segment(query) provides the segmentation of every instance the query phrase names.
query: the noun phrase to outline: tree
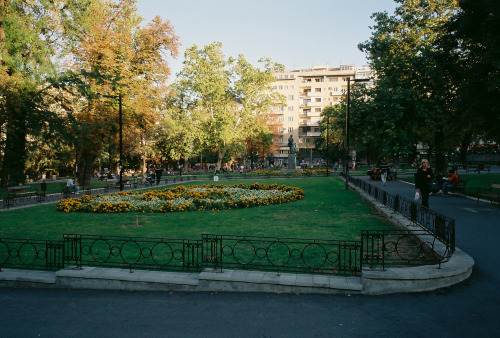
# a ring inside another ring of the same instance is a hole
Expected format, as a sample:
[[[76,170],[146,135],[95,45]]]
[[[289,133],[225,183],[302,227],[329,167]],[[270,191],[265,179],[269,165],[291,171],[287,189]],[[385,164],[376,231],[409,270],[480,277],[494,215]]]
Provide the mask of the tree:
[[[497,126],[500,125],[500,116],[498,112],[500,108],[500,64],[499,60],[500,42],[497,35],[500,28],[500,2],[492,0],[461,0],[459,3],[460,9],[446,26],[446,35],[439,40],[439,56],[440,66],[447,70],[454,78],[455,88],[457,94],[453,101],[454,108],[462,112],[461,121],[466,122],[466,130],[465,137],[469,141],[476,135],[487,140],[500,141],[500,132]],[[465,150],[469,144],[468,142],[464,142]]]
[[[50,107],[54,102],[49,92],[58,81],[61,56],[77,34],[78,26],[73,23],[74,19],[85,15],[86,2],[64,1],[53,2],[49,1],[0,0],[0,139],[6,139],[2,146],[3,150],[2,169],[0,175],[2,185],[23,183],[25,179],[24,171],[27,157],[28,137],[34,138],[41,134],[42,129],[48,122],[55,128],[64,121]]]
[[[171,73],[164,55],[167,51],[174,58],[177,54],[178,40],[169,21],[164,21],[158,16],[144,27],[140,26],[142,20],[136,13],[135,0],[122,0],[118,2],[104,0],[100,1],[96,0],[90,4],[89,10],[92,14],[85,23],[85,37],[73,52],[74,63],[73,68],[84,84],[75,96],[77,109],[74,115],[76,122],[73,128],[75,136],[75,146],[78,151],[78,177],[80,184],[88,185],[95,160],[103,149],[103,141],[112,142],[116,138],[118,115],[118,97],[121,96],[123,103],[123,123],[125,127],[125,139],[137,139],[137,135],[153,127],[160,120],[159,107],[168,87],[166,81]]]
[[[373,14],[376,24],[370,40],[359,45],[360,50],[367,52],[373,69],[377,74],[375,90],[371,94],[379,120],[386,120],[390,123],[381,123],[386,130],[398,139],[399,147],[406,148],[411,145],[415,147],[420,142],[429,145],[429,153],[434,152],[436,159],[436,167],[439,172],[444,170],[444,152],[447,139],[453,139],[455,135],[448,135],[446,126],[456,123],[456,112],[452,110],[449,101],[454,96],[451,78],[440,72],[439,65],[434,57],[437,39],[445,33],[443,27],[458,8],[456,0],[424,0],[420,1],[396,0],[400,5],[396,10],[394,16],[389,16],[386,12]]]
[[[259,131],[255,122],[260,117],[265,115],[276,102],[284,102],[284,97],[274,92],[270,86],[274,79],[274,72],[282,70],[283,66],[277,64],[267,59],[258,60],[263,69],[252,66],[241,54],[237,60],[230,58],[226,60],[221,50],[223,45],[219,42],[215,42],[200,49],[195,45],[186,51],[184,65],[178,77],[178,88],[191,112],[197,111],[203,120],[203,132],[200,136],[202,145],[209,149],[217,149],[219,154],[217,164],[220,169],[225,153],[232,148],[243,145],[246,139],[250,138]]]

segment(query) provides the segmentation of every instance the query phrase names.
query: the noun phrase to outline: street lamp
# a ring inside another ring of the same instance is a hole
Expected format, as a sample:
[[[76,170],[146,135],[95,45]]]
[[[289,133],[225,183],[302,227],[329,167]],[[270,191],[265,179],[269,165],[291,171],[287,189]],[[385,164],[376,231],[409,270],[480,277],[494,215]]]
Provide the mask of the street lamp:
[[[103,95],[104,97],[111,98],[118,98],[119,102],[119,187],[120,191],[123,191],[123,166],[122,162],[123,152],[123,143],[122,124],[123,126],[122,119],[122,97],[121,93],[118,95]]]
[[[346,185],[345,189],[348,190],[349,172],[348,174],[349,166],[349,150],[350,152],[349,143],[349,134],[350,102],[350,83],[351,81],[356,82],[367,82],[371,80],[369,79],[351,79],[349,76],[347,79],[348,84],[347,87],[347,99],[346,120],[346,159],[345,163],[346,181]]]
[[[329,126],[330,122],[328,119],[326,123],[327,127],[326,142],[327,149],[326,158],[326,175],[328,178],[329,174]]]

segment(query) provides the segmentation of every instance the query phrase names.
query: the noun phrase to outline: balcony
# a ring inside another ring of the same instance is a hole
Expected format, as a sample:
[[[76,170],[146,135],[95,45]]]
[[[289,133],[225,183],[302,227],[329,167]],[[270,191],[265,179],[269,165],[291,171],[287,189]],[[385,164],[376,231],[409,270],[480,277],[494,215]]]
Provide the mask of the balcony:
[[[321,136],[321,132],[310,132],[310,131],[306,133],[306,136],[311,137],[317,137]]]

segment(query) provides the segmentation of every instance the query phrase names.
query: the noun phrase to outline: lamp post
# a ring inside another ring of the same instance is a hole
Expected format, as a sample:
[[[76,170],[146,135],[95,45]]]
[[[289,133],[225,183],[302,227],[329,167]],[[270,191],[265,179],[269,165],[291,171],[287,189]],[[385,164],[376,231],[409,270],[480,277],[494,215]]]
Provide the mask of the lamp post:
[[[113,98],[118,98],[119,102],[119,187],[120,191],[123,191],[123,165],[122,161],[123,155],[123,135],[122,131],[123,127],[122,118],[122,95],[121,93],[118,95],[103,95],[104,97]]]
[[[347,79],[348,86],[347,84],[347,97],[346,118],[346,159],[345,163],[346,181],[346,185],[345,189],[348,190],[349,172],[348,174],[349,168],[349,150],[350,152],[349,143],[349,133],[350,111],[350,83],[351,81],[356,82],[367,82],[371,80],[369,79],[353,79],[351,80],[349,76]]]
[[[327,121],[326,123],[327,127],[326,142],[327,147],[326,160],[326,175],[328,178],[329,174],[329,127],[330,121]]]

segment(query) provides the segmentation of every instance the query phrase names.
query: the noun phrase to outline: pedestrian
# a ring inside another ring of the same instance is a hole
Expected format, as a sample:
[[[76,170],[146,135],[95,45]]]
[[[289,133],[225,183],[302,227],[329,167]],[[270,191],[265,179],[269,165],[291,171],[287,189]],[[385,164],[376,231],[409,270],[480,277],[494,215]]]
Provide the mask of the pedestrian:
[[[428,202],[430,191],[430,183],[434,180],[434,175],[432,170],[427,159],[422,159],[421,164],[415,175],[415,186],[416,192],[419,192],[422,199],[422,205],[428,208],[429,206]]]
[[[155,170],[155,173],[157,185],[161,185],[160,184],[162,173],[162,169],[161,167],[157,167]]]

